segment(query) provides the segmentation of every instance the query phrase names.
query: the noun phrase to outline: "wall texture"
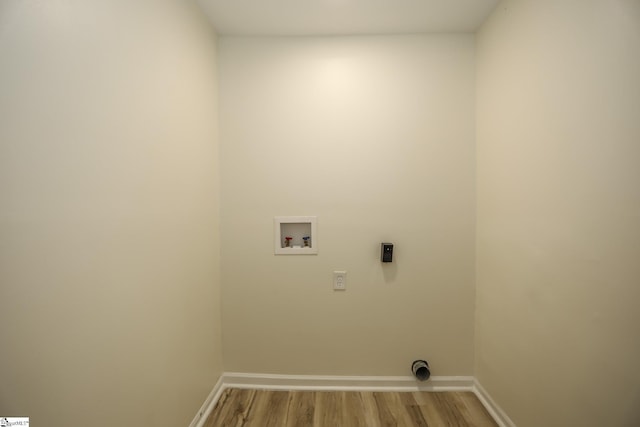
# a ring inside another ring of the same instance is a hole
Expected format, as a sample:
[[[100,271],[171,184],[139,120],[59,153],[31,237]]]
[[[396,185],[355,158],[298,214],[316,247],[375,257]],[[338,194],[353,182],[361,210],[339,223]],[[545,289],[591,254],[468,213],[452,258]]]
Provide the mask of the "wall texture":
[[[424,356],[433,364],[434,375],[471,375],[473,367],[474,255],[474,83],[474,40],[472,35],[306,38],[219,38],[222,193],[223,339],[225,371],[293,374],[408,375],[411,361]],[[318,256],[273,255],[273,216],[318,215]],[[383,266],[379,260],[380,242],[395,243],[395,263]],[[348,270],[346,293],[332,291],[332,271]]]
[[[91,2],[7,0],[0,3],[0,348],[0,416],[30,416],[32,424],[59,427],[71,425],[102,426],[124,425],[185,426],[189,423],[221,374],[220,331],[215,38],[198,10],[187,2]]]
[[[480,31],[477,41],[478,99],[477,117],[478,185],[477,256],[477,326],[476,377],[519,426],[640,426],[640,341],[638,336],[640,289],[640,50],[640,2],[626,0],[550,1],[503,1]]]

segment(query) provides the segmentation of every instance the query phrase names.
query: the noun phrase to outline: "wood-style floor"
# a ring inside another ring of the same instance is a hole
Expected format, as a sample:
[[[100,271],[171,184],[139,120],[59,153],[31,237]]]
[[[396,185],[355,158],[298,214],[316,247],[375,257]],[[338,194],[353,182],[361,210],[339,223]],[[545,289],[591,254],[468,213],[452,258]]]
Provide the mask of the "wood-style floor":
[[[204,427],[232,426],[237,427],[266,427],[270,426],[295,427],[381,427],[385,426],[474,427],[496,427],[497,425],[475,395],[471,392],[355,392],[293,391],[274,391],[239,389],[226,389],[205,423]]]

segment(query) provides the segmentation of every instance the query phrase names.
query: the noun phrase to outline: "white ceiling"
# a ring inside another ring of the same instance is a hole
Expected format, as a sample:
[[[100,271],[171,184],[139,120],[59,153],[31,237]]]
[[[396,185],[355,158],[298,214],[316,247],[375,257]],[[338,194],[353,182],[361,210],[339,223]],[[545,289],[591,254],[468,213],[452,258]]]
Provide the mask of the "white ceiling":
[[[219,35],[342,35],[440,32],[473,32],[478,28],[500,0],[197,0],[210,19]]]

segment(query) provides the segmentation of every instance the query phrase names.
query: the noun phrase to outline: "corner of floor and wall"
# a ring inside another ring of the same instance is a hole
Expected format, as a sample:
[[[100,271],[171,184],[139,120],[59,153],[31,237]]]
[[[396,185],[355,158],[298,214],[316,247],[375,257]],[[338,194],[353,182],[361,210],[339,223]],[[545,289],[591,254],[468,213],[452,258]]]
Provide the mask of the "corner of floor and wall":
[[[503,426],[631,426],[640,425],[640,341],[638,337],[640,286],[640,3],[636,0],[503,0],[476,34],[429,34],[332,37],[218,37],[193,2],[71,2],[59,0],[5,0],[0,6],[0,298],[2,302],[0,383],[0,416],[29,416],[34,425],[110,425],[199,426],[225,386],[412,388],[409,366],[416,357],[430,360],[434,380],[425,388],[474,390]],[[317,255],[275,256],[273,245],[274,216],[317,215]],[[379,243],[394,242],[394,263],[379,262]],[[333,271],[346,271],[346,291],[332,290]]]

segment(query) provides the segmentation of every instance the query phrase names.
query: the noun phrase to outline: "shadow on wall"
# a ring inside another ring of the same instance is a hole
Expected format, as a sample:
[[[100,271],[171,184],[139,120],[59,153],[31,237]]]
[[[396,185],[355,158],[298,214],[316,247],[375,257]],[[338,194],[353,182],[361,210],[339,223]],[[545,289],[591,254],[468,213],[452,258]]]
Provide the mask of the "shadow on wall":
[[[383,274],[385,283],[390,284],[394,283],[396,278],[397,272],[397,264],[395,261],[391,263],[383,263],[382,266]]]

